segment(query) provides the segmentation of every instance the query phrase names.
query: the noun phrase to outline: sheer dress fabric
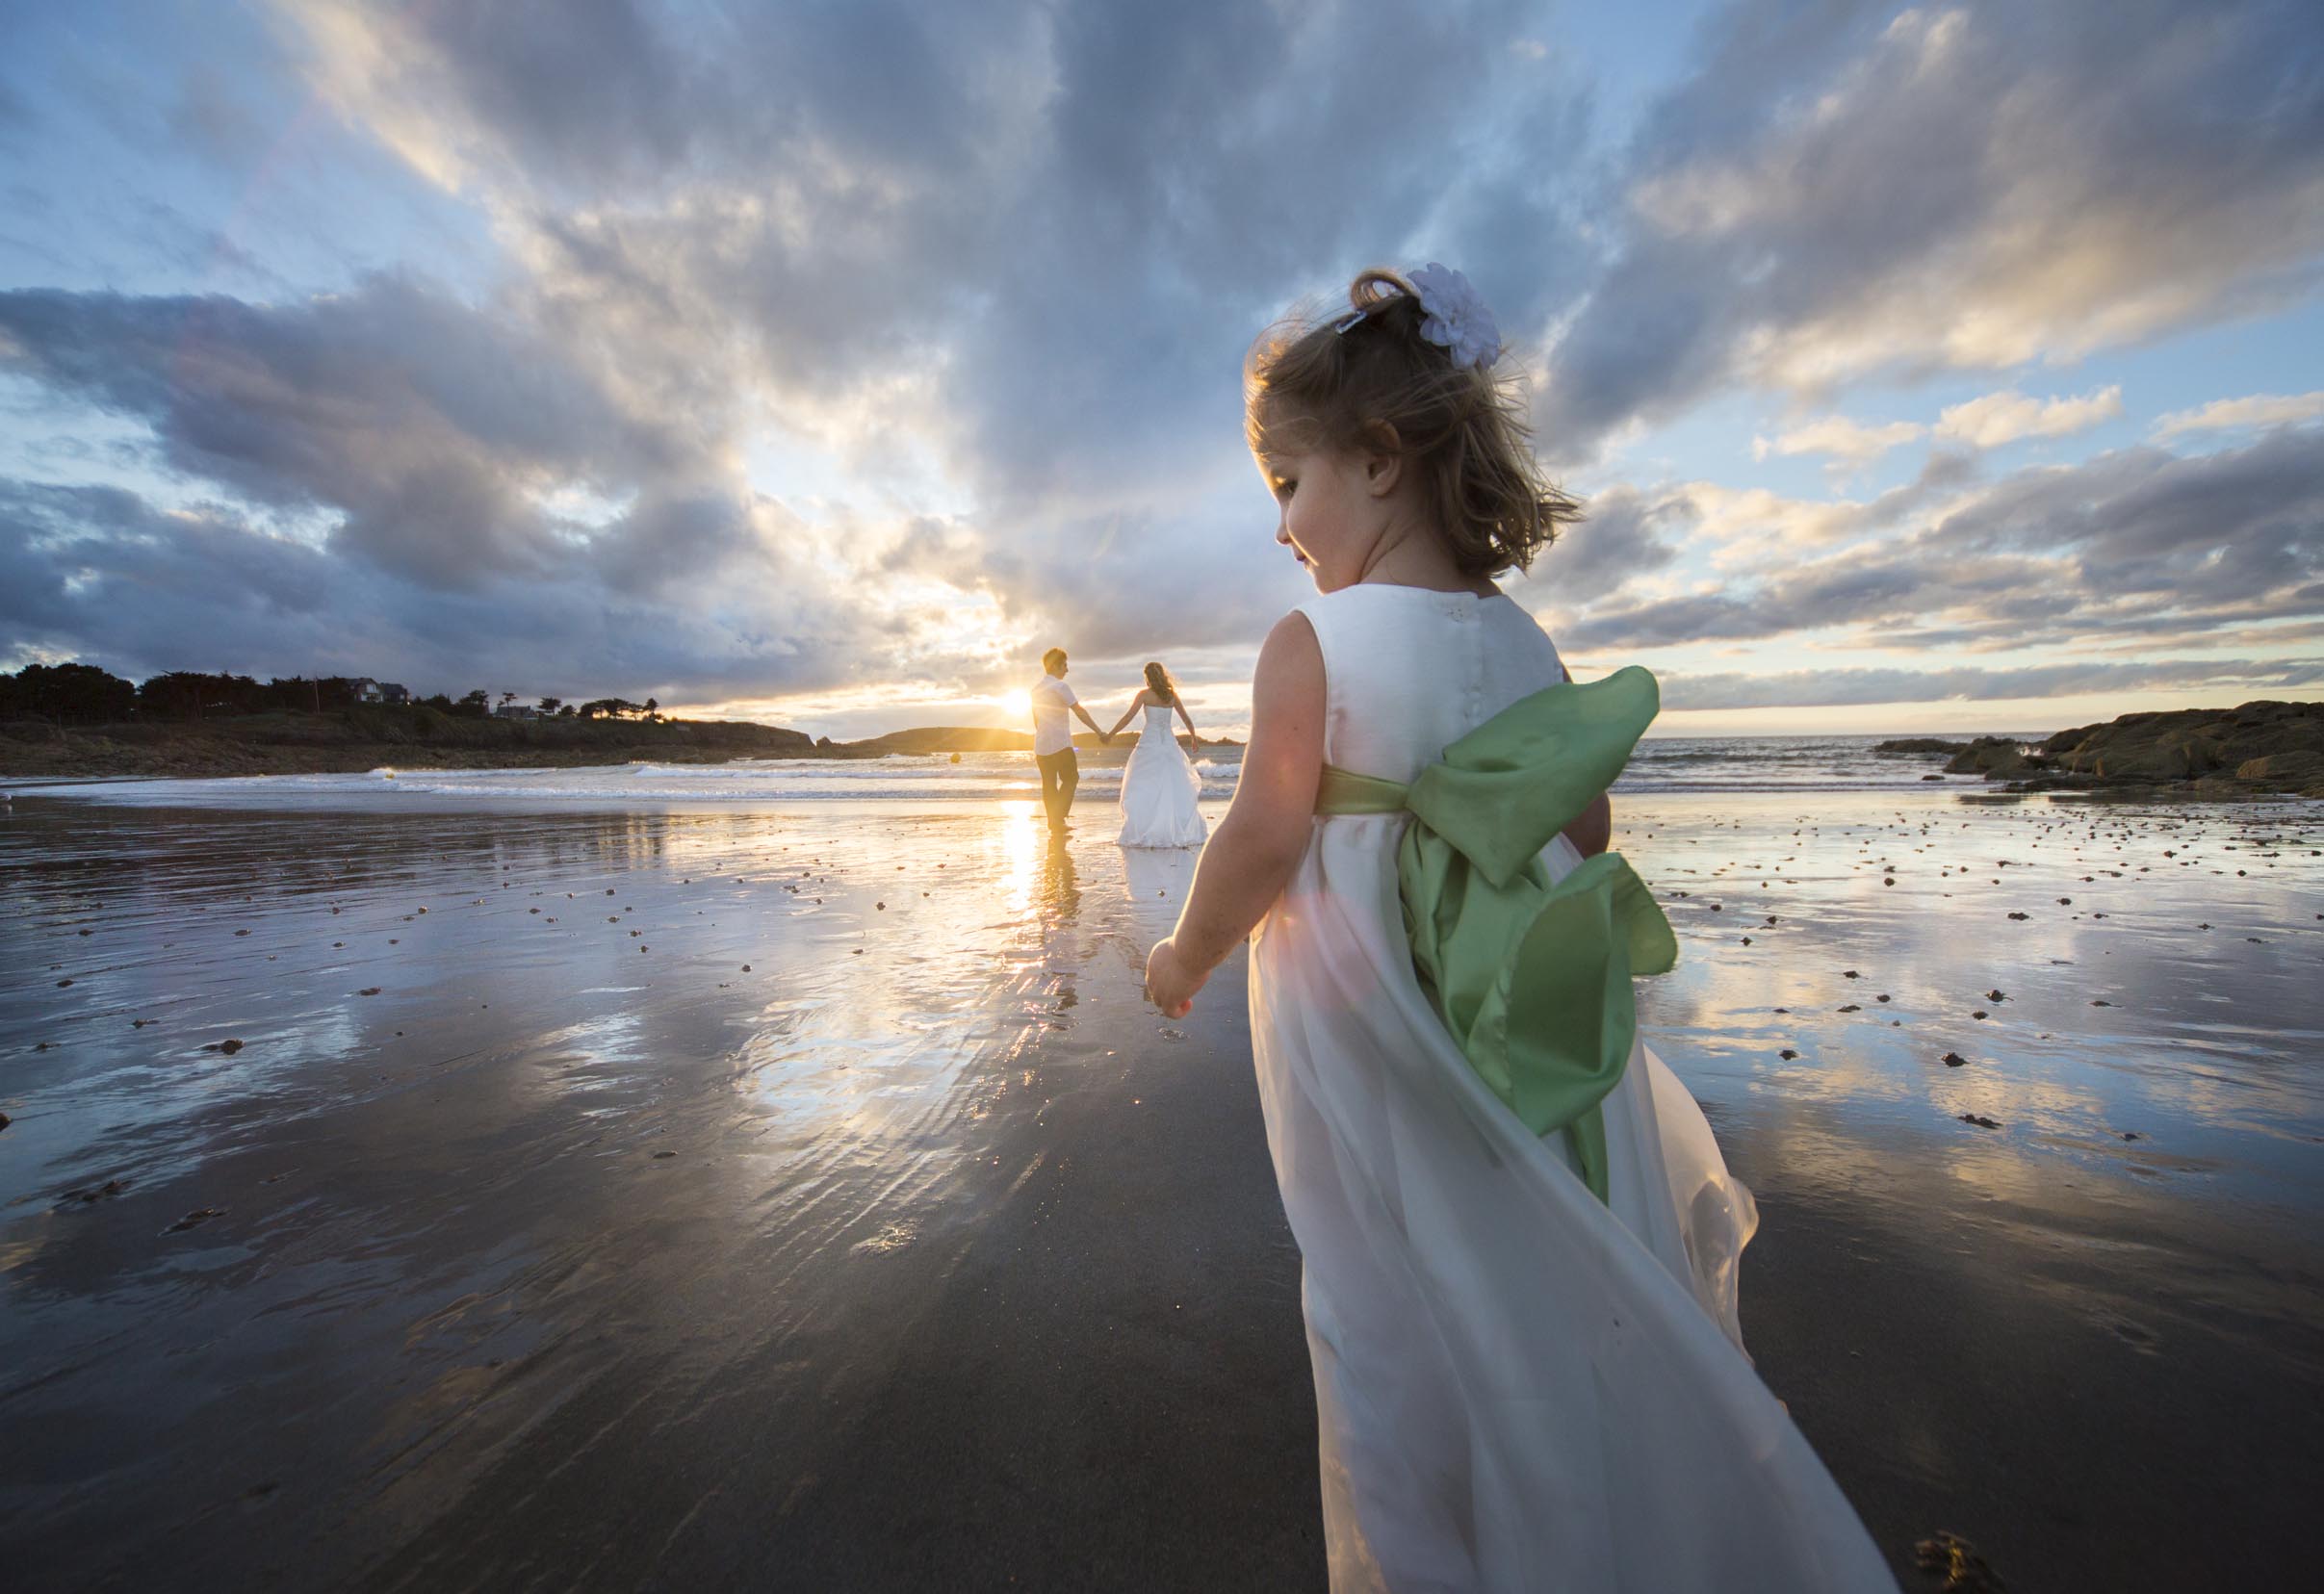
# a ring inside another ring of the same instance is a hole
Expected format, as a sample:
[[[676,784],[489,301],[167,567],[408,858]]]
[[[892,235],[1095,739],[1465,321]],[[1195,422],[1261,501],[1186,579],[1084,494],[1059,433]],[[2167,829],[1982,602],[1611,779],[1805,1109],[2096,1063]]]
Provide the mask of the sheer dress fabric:
[[[1478,1081],[1413,975],[1399,899],[1396,856],[1405,815],[1319,817],[1290,886],[1252,936],[1249,971],[1254,1059],[1278,1181],[1304,1263],[1303,1299],[1315,1378],[1327,1555],[1335,1590],[1894,1590],[1894,1581],[1844,1496],[1742,1353],[1736,1297],[1737,1260],[1757,1221],[1749,1193],[1728,1175],[1703,1114],[1676,1076],[1641,1042],[1604,1107],[1610,1193],[1602,1205],[1574,1174],[1562,1136],[1536,1138]],[[1361,584],[1301,604],[1326,661],[1326,761],[1402,784],[1485,719],[1563,676],[1555,648],[1532,618],[1511,599]],[[1562,836],[1542,854],[1553,879],[1580,862]]]

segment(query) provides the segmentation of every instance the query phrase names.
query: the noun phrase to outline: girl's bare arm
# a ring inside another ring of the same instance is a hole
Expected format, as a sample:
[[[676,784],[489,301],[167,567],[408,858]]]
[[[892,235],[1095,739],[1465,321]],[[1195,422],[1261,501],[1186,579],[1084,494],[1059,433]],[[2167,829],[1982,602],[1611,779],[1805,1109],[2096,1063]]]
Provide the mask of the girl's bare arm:
[[[1308,845],[1323,758],[1325,678],[1321,650],[1307,619],[1295,613],[1278,622],[1263,645],[1253,681],[1252,727],[1234,798],[1204,851],[1175,932],[1152,949],[1148,964],[1148,995],[1169,1015],[1182,1015],[1208,975],[1249,934],[1280,895]]]

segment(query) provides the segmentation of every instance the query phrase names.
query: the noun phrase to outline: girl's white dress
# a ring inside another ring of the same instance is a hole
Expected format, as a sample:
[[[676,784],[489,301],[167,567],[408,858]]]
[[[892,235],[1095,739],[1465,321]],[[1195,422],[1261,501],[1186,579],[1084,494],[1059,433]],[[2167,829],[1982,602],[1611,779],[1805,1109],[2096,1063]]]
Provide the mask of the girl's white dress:
[[[1399,901],[1396,855],[1404,815],[1320,817],[1292,882],[1252,938],[1249,988],[1256,1067],[1278,1184],[1304,1264],[1304,1300],[1316,1386],[1328,1555],[1333,1590],[1822,1591],[1896,1587],[1854,1512],[1741,1350],[1735,1299],[1738,1255],[1757,1221],[1748,1192],[1728,1176],[1701,1109],[1642,1043],[1604,1106],[1611,1203],[1601,1206],[1572,1170],[1562,1134],[1536,1139],[1484,1087],[1452,1041],[1413,973]],[[1453,741],[1563,673],[1551,640],[1512,599],[1359,584],[1300,605],[1320,642],[1328,680],[1327,761],[1406,784]],[[1562,836],[1543,854],[1553,879],[1580,861]]]
[[[1173,733],[1173,708],[1150,705],[1145,709],[1142,733],[1125,767],[1118,803],[1123,817],[1117,844],[1136,848],[1176,848],[1200,846],[1206,838],[1207,826],[1198,808],[1201,780]]]

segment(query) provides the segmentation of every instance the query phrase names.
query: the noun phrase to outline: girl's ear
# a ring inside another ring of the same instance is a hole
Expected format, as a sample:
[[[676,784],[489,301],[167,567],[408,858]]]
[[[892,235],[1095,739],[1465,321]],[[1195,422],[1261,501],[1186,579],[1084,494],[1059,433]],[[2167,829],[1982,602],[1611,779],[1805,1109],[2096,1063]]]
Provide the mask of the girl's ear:
[[[1392,424],[1382,420],[1367,424],[1362,433],[1362,459],[1366,489],[1372,497],[1385,497],[1393,492],[1401,478],[1402,456],[1400,436]]]

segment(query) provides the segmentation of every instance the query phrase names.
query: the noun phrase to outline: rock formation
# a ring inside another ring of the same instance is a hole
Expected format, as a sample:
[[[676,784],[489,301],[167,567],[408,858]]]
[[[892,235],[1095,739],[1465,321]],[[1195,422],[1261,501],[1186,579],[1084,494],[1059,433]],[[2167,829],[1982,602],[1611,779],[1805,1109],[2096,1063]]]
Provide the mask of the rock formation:
[[[2138,712],[2103,723],[2064,730],[2029,746],[2000,737],[1980,737],[1965,743],[1929,738],[1905,738],[1881,743],[1873,751],[1886,756],[1948,756],[1947,774],[1982,774],[2019,791],[2083,789],[2224,799],[2283,795],[2324,797],[2324,704],[2261,700],[2231,708]]]

